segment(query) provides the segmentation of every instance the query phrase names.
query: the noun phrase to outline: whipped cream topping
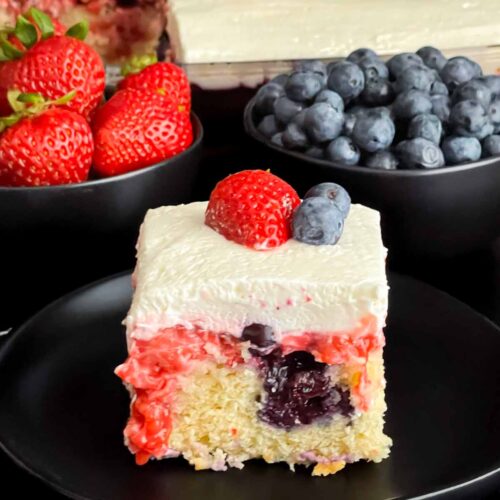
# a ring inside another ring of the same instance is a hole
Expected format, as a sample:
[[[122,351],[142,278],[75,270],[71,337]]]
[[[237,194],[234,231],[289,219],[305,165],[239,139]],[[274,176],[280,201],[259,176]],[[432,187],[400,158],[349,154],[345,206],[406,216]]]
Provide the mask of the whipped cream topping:
[[[421,46],[431,44],[443,49],[496,45],[500,43],[500,31],[498,27],[500,4],[497,0],[425,0],[387,0],[380,2],[369,0],[358,0],[351,2],[343,0],[235,0],[169,0],[169,8],[167,28],[176,59],[183,63],[244,62],[341,57],[360,47],[370,47],[383,55],[416,50]]]
[[[382,244],[379,213],[362,205],[353,205],[346,221],[343,235],[337,245],[312,246],[291,239],[276,249],[268,251],[256,251],[228,240],[204,224],[206,201],[184,205],[163,207],[148,211],[140,232],[134,281],[136,287],[131,308],[126,319],[128,339],[149,339],[157,335],[160,329],[178,325],[240,336],[244,326],[254,323],[266,324],[272,327],[278,341],[284,336],[305,331],[319,333],[344,332],[354,330],[366,316],[374,316],[378,322],[377,328],[382,328],[386,315],[388,290],[385,272],[386,250]]]

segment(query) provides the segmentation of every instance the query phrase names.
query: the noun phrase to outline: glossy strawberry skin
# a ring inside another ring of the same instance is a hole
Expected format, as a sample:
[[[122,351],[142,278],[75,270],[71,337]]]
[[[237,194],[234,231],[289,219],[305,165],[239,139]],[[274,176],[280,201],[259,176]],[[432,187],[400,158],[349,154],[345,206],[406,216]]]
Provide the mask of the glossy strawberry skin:
[[[126,89],[117,92],[107,103],[97,110],[92,125],[95,145],[94,162],[94,169],[100,176],[112,176],[149,166],[176,155],[188,148],[194,139],[189,115],[184,112],[179,112],[168,96],[155,92]]]
[[[6,96],[8,90],[16,89],[26,93],[35,92],[42,94],[46,99],[56,99],[65,95],[73,90],[77,91],[76,96],[65,105],[66,109],[72,110],[88,117],[102,100],[105,86],[105,72],[103,63],[99,56],[90,46],[79,40],[65,36],[54,36],[38,42],[21,57],[17,60],[0,63],[0,114],[4,116],[10,114],[11,110],[8,104]]]
[[[227,239],[256,250],[268,250],[279,246],[287,241],[291,236],[291,220],[293,211],[300,203],[300,199],[294,189],[283,180],[267,171],[259,170],[245,170],[229,176],[217,184],[210,197],[205,216],[205,223]]]
[[[118,85],[118,89],[122,90],[127,88],[141,90],[149,90],[153,91],[160,90],[167,96],[170,96],[174,103],[180,106],[179,109],[190,113],[191,105],[191,91],[189,81],[186,74],[183,69],[174,64],[166,62],[159,62],[148,66],[138,73],[127,75]]]
[[[55,185],[81,182],[87,179],[92,160],[93,148],[93,139],[89,124],[82,116],[74,112],[58,108],[51,108],[34,117],[24,118],[16,124],[6,129],[0,137],[0,184],[7,186],[32,186]]]

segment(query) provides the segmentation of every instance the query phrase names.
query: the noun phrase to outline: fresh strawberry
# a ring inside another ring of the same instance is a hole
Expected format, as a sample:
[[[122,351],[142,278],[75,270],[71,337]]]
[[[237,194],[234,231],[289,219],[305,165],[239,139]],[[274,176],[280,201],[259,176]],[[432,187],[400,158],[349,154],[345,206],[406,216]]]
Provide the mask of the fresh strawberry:
[[[217,184],[211,194],[205,216],[205,223],[227,239],[257,250],[265,250],[277,247],[287,241],[291,236],[291,220],[294,208],[301,203],[295,190],[283,180],[267,171],[257,170],[245,170],[229,176]]]
[[[86,119],[75,112],[55,107],[50,107],[35,114],[36,105],[0,121],[3,129],[7,123],[8,127],[0,137],[0,184],[7,186],[31,186],[54,185],[79,182],[86,180],[91,166],[93,147],[93,140],[90,127]]]
[[[92,124],[95,145],[94,166],[96,172],[103,176],[111,176],[146,167],[178,154],[186,149],[192,142],[193,138],[191,122],[188,113],[180,112],[168,97],[158,92],[125,89],[117,92],[107,103],[97,110]]]
[[[171,97],[175,104],[179,106],[179,110],[189,112],[191,108],[191,91],[189,81],[186,74],[183,69],[176,65],[168,62],[155,62],[157,57],[151,56],[144,56],[140,57],[135,57],[121,70],[125,77],[118,85],[118,90],[129,88],[141,90],[161,91],[166,95]]]
[[[31,13],[36,13],[36,27],[26,19],[17,25],[13,35],[25,46],[25,51],[20,50],[6,40],[0,38],[0,45],[7,61],[0,63],[0,115],[4,116],[10,112],[7,99],[7,90],[16,89],[24,93],[40,92],[49,99],[57,99],[76,89],[76,97],[66,104],[67,109],[75,111],[86,117],[90,115],[102,99],[105,85],[105,73],[103,64],[98,54],[80,39],[85,37],[88,27],[84,22],[69,29],[66,35],[60,36],[52,35],[54,27],[49,17],[33,8]],[[38,42],[40,32],[42,38]]]

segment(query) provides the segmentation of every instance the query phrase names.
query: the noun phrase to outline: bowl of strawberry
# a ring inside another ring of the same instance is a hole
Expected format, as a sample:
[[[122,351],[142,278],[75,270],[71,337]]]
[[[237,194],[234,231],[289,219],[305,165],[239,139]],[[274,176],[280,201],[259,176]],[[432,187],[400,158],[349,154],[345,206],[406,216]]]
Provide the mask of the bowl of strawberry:
[[[384,240],[391,250],[390,257],[441,259],[459,255],[485,247],[500,234],[500,198],[497,193],[500,182],[500,75],[483,75],[480,65],[465,57],[446,58],[437,48],[423,47],[415,53],[398,54],[386,61],[369,49],[358,49],[342,60],[327,64],[321,61],[298,61],[292,73],[280,75],[261,87],[245,109],[244,123],[247,134],[258,143],[260,153],[275,172],[298,188],[300,195],[312,183],[331,181],[346,186],[354,200],[381,211]]]
[[[83,41],[88,27],[82,23],[67,29],[33,7],[17,20],[16,28],[3,35],[0,69],[0,257],[6,265],[2,281],[9,291],[7,310],[19,311],[24,315],[68,289],[95,278],[133,265],[134,247],[140,224],[147,210],[164,204],[176,204],[190,201],[201,154],[202,126],[191,110],[190,86],[185,73],[172,63],[159,63],[144,57],[136,58],[124,67],[124,77],[109,100],[104,101],[105,73],[103,63],[95,51]]]

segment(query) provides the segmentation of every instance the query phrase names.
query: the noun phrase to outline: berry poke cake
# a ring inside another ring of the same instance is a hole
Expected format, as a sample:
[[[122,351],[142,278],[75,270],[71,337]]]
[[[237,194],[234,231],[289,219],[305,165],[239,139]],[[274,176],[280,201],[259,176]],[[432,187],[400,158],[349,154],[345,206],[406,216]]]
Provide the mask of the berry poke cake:
[[[131,414],[124,431],[125,442],[139,465],[149,460],[182,456],[197,469],[225,470],[229,467],[242,468],[248,459],[261,458],[269,463],[286,462],[292,470],[297,465],[314,465],[313,475],[333,474],[349,463],[364,460],[379,462],[388,456],[392,439],[384,434],[385,386],[383,355],[385,321],[388,303],[388,288],[385,272],[386,251],[381,238],[379,214],[368,207],[351,203],[348,193],[340,186],[327,182],[309,189],[302,201],[292,187],[268,171],[248,170],[231,175],[217,184],[208,201],[149,210],[142,225],[137,248],[137,264],[133,275],[134,295],[126,321],[128,357],[116,370],[131,394]]]

